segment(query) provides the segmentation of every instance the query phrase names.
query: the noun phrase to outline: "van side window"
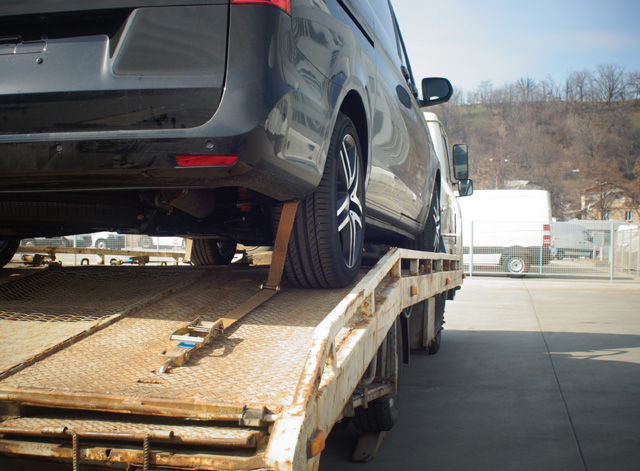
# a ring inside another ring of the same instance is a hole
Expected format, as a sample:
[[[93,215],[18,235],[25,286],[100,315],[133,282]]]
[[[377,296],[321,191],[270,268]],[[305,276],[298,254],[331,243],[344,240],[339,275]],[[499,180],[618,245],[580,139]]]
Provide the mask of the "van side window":
[[[374,23],[374,22],[370,4],[369,4],[368,0],[351,0],[352,4],[353,3],[360,13],[369,24],[372,28]]]
[[[392,9],[392,14],[397,34],[399,47],[401,52],[400,52],[402,64],[406,69],[409,75],[407,80],[414,84],[416,83],[413,77],[412,71],[403,38],[396,19],[395,14]]]
[[[369,0],[375,19],[375,29],[377,38],[381,42],[383,47],[392,59],[398,66],[399,69],[402,64],[401,51],[396,33],[395,22],[388,0]]]

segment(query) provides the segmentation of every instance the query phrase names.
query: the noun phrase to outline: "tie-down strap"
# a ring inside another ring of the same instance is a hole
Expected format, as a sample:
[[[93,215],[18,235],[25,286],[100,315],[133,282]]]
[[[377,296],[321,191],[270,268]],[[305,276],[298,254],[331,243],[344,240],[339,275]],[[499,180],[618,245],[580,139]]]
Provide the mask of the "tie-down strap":
[[[181,366],[190,358],[190,353],[209,343],[229,327],[265,302],[279,292],[290,235],[292,230],[298,205],[297,201],[284,203],[278,225],[271,263],[266,284],[261,285],[261,291],[256,294],[231,311],[224,317],[213,323],[203,323],[198,319],[174,332],[170,339],[179,342],[177,346],[162,354],[163,363],[158,373],[165,373],[171,366]]]

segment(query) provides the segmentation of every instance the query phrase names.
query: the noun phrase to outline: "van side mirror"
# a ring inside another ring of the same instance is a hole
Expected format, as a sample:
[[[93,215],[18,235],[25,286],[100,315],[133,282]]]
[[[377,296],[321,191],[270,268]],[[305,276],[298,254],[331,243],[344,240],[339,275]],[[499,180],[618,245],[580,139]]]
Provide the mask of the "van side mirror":
[[[458,192],[460,197],[469,196],[473,194],[474,187],[473,185],[473,181],[469,179],[467,179],[458,182]]]
[[[453,93],[453,87],[448,79],[433,77],[431,78],[423,78],[422,83],[422,91],[423,99],[420,103],[420,106],[425,107],[448,102]]]
[[[468,146],[465,144],[457,144],[453,146],[453,171],[455,179],[460,181],[467,180],[469,176]]]

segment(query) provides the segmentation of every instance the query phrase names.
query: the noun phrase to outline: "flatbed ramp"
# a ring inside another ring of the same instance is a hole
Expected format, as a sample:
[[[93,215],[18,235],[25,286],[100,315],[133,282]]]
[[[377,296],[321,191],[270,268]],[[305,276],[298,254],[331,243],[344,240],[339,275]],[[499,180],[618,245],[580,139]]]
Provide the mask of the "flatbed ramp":
[[[0,286],[0,453],[4,455],[69,460],[77,470],[80,463],[147,469],[170,468],[220,470],[243,469],[317,469],[319,456],[310,450],[314,438],[327,433],[347,408],[365,404],[394,386],[382,384],[362,390],[364,398],[353,392],[401,309],[461,284],[460,263],[452,256],[395,250],[386,255],[369,273],[363,271],[356,287],[339,290],[305,290],[288,287],[247,315],[212,342],[192,352],[186,363],[161,372],[162,354],[177,346],[170,334],[199,318],[204,324],[214,322],[258,292],[268,273],[265,269],[241,267],[91,267],[53,268]]]

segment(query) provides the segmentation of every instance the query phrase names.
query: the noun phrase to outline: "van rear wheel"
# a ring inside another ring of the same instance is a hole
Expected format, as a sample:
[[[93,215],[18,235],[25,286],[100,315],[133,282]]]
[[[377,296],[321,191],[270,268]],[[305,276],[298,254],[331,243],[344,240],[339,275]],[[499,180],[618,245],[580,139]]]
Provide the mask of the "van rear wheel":
[[[300,202],[289,242],[285,266],[286,277],[294,285],[304,288],[339,288],[347,286],[354,281],[361,266],[364,243],[364,216],[365,208],[364,173],[361,147],[355,126],[349,117],[340,112],[333,132],[322,179],[314,194]],[[280,209],[276,208],[273,221],[278,222]]]
[[[527,271],[529,263],[526,257],[522,255],[512,254],[508,256],[506,263],[506,270],[509,274],[516,275],[523,275]]]

